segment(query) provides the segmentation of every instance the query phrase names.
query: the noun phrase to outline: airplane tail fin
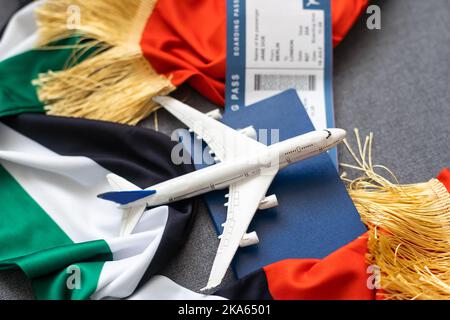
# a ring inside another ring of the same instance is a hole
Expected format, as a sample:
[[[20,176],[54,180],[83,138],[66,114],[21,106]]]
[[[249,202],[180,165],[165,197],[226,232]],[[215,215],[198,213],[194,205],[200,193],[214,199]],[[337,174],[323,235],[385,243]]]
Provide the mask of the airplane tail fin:
[[[111,173],[106,176],[109,183],[113,191],[104,193],[98,195],[99,198],[115,202],[121,205],[125,205],[141,199],[156,193],[156,190],[144,190],[125,179],[113,173]]]
[[[140,188],[129,181],[113,173],[109,173],[106,177],[111,187],[114,191],[137,190],[141,190],[141,188]]]
[[[126,236],[132,233],[134,229],[138,223],[142,215],[146,208],[146,204],[142,204],[128,208],[124,208],[121,227],[120,232],[120,236]],[[115,192],[138,191],[143,191],[142,189],[125,179],[115,174],[111,173],[107,175],[107,179],[111,187]],[[105,199],[113,201],[122,204],[123,201],[118,201],[118,196],[122,200],[126,195],[114,194],[109,193],[108,195],[105,194],[99,195],[99,197]],[[149,196],[149,191],[144,193],[136,194],[133,195],[135,199],[141,196]],[[130,194],[127,192],[128,198],[130,198]]]
[[[113,191],[104,193],[98,195],[99,198],[115,202],[121,205],[125,205],[141,199],[157,192],[154,190],[144,190],[125,179],[124,178],[113,173],[107,174],[107,179]]]

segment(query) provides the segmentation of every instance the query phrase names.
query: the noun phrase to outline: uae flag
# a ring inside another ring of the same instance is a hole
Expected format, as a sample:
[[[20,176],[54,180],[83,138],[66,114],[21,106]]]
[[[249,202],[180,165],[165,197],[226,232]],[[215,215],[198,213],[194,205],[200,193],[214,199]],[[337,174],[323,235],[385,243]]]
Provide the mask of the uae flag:
[[[140,284],[158,272],[183,244],[195,212],[193,201],[179,202],[170,206],[162,206],[145,211],[135,229],[128,235],[120,236],[123,212],[113,204],[97,198],[97,194],[112,190],[106,179],[106,174],[113,173],[142,188],[189,172],[193,169],[188,165],[173,165],[170,159],[172,143],[168,137],[150,130],[111,123],[32,114],[2,118],[0,127],[0,268],[21,268],[31,280],[36,297],[40,299],[52,299],[121,298],[130,296]]]
[[[32,3],[17,13],[5,30],[0,46],[0,116],[15,114],[22,112],[46,112],[52,115],[68,116],[135,124],[149,115],[157,106],[150,97],[167,94],[186,82],[215,104],[224,105],[226,59],[226,0],[220,0],[63,0],[40,0]],[[333,44],[337,45],[344,37],[367,4],[367,0],[332,0],[331,4],[333,32]]]

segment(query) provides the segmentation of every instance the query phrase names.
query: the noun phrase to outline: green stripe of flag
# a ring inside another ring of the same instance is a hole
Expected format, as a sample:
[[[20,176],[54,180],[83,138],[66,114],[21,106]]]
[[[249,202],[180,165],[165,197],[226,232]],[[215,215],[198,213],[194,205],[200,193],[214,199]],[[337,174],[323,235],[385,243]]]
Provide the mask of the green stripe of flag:
[[[59,71],[64,69],[66,65],[73,57],[75,53],[74,49],[69,47],[80,43],[79,37],[69,38],[52,44],[56,49],[47,49],[37,48],[17,55],[0,62],[0,116],[4,116],[28,112],[44,112],[44,103],[38,99],[37,89],[31,82],[38,77],[40,73],[45,73],[49,71]],[[76,60],[78,63],[84,60],[94,53],[98,48],[94,47],[84,52],[83,50],[77,51],[79,56]],[[89,42],[84,39],[83,44]]]
[[[14,257],[19,257],[57,246],[72,244],[72,241],[47,214],[27,193],[15,179],[0,165],[0,242],[2,245],[0,251],[0,261]]]
[[[0,243],[9,244],[0,248],[0,269],[20,267],[31,280],[37,299],[87,299],[95,291],[104,262],[113,259],[108,244],[102,240],[93,241],[75,244],[64,232],[27,193],[14,178],[4,168],[0,166],[0,226]],[[79,288],[76,283],[72,286],[68,285],[68,281],[79,275]]]

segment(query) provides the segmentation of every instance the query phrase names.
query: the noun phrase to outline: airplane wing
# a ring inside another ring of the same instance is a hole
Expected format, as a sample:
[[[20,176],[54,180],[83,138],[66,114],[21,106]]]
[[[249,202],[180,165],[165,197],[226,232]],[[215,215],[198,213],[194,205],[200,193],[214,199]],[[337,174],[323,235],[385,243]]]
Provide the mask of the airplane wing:
[[[181,121],[200,138],[204,140],[218,159],[222,161],[233,159],[246,154],[251,154],[260,149],[266,147],[265,145],[256,141],[216,120],[197,110],[171,97],[165,96],[159,96],[152,99],[161,105],[173,115]]]
[[[146,208],[146,204],[125,208],[123,210],[122,223],[121,225],[120,236],[130,235],[137,224]],[[107,179],[114,192],[115,191],[141,190],[142,189],[123,178],[115,174],[108,174]]]
[[[234,184],[230,185],[228,197],[228,205],[227,216],[217,253],[214,261],[208,283],[202,290],[206,290],[218,286],[221,282],[240,244],[241,240],[246,233],[250,223],[261,201],[264,197],[278,170],[272,170],[274,171],[265,173],[256,177],[252,177]]]

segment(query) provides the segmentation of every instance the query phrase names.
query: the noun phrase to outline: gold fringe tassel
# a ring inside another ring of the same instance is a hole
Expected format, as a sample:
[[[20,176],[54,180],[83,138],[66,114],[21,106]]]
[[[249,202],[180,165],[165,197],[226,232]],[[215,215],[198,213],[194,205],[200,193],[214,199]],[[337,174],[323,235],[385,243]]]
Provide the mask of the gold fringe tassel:
[[[79,35],[90,41],[80,41],[72,47],[74,51],[68,62],[65,70],[41,74],[33,82],[38,88],[39,99],[47,104],[47,114],[111,121],[134,125],[149,115],[158,106],[150,99],[157,95],[166,95],[175,89],[169,78],[157,73],[143,55],[139,43],[147,21],[155,5],[158,0],[111,0],[107,1],[95,0],[47,0],[36,12],[39,34],[39,45],[41,49],[57,49],[59,47],[48,45],[53,42]],[[77,57],[93,47],[97,48],[94,54],[76,65]],[[74,14],[73,10],[80,15],[76,28],[68,27],[72,22],[70,14]]]
[[[371,151],[373,137],[372,132],[362,145],[357,128],[355,129],[358,151],[358,156],[346,141],[343,141],[358,165],[341,164],[343,167],[359,171],[362,175],[354,180],[347,179],[345,172],[341,178],[348,183],[348,191],[363,221],[369,227],[368,254],[369,263],[379,267],[381,274],[381,286],[383,298],[388,299],[450,299],[450,196],[443,184],[436,179],[423,183],[400,185],[393,174],[386,167],[373,165]],[[394,183],[377,173],[376,169],[384,170],[393,177]]]

